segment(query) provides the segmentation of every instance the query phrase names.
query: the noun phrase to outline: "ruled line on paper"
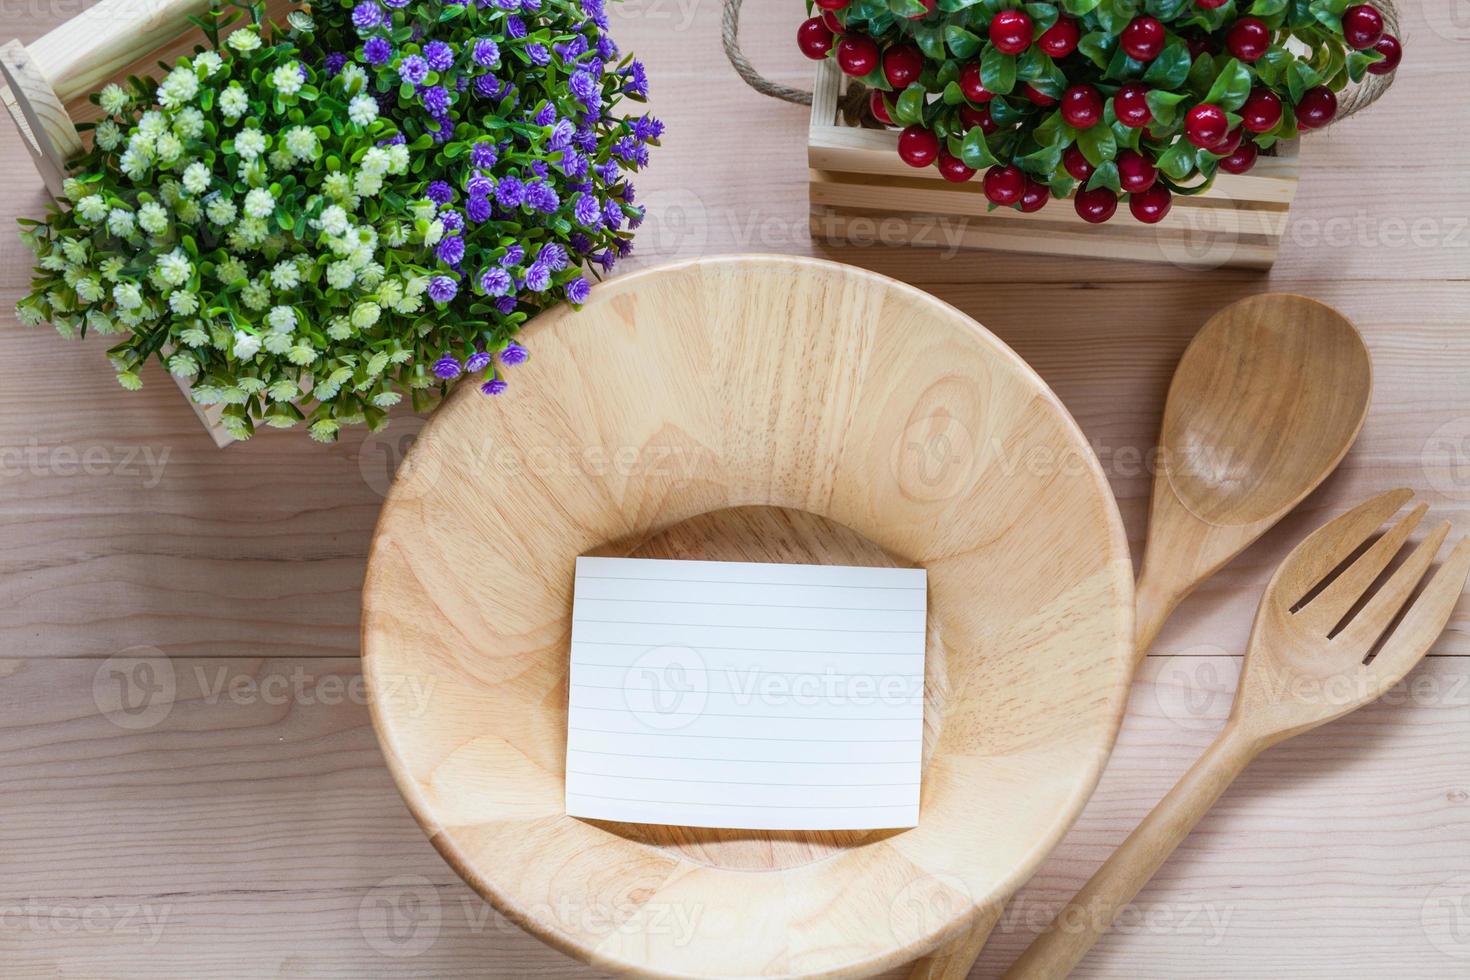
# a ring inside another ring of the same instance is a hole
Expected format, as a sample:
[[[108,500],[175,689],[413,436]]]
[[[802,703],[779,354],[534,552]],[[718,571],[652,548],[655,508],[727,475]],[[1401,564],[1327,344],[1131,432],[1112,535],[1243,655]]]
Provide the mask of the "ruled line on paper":
[[[573,816],[634,822],[751,829],[854,829],[903,827],[917,824],[920,782],[927,585],[923,569],[595,558],[578,558],[574,594],[567,758],[566,811]],[[776,645],[735,646],[742,641]]]

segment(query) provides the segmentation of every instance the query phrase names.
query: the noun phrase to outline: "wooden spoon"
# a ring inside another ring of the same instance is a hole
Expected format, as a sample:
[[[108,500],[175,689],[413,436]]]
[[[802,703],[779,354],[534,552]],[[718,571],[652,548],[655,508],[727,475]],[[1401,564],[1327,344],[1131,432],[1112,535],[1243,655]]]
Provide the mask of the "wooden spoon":
[[[1353,711],[1391,689],[1421,659],[1444,628],[1470,575],[1470,537],[1461,538],[1429,584],[1410,602],[1446,536],[1450,524],[1441,524],[1410,554],[1377,591],[1363,601],[1425,513],[1424,504],[1414,509],[1324,586],[1330,574],[1366,545],[1372,534],[1412,496],[1412,490],[1394,490],[1374,498],[1316,531],[1292,551],[1270,582],[1257,613],[1230,718],[1213,744],[1003,977],[1007,980],[1058,980],[1069,973],[1252,759],[1266,748]]]
[[[1309,298],[1287,294],[1262,294],[1239,301],[1216,313],[1195,336],[1176,369],[1165,408],[1145,552],[1136,592],[1135,670],[1177,603],[1289,512],[1335,469],[1357,436],[1366,417],[1372,386],[1371,360],[1353,324],[1334,309]],[[959,980],[967,975],[1001,910],[982,913],[970,932],[916,963],[909,980]]]

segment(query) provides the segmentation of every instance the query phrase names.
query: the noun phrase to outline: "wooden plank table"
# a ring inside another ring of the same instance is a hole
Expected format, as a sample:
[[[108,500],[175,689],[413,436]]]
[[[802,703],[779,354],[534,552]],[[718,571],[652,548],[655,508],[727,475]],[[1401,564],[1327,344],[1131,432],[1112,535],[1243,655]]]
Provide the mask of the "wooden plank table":
[[[392,469],[416,428],[412,420],[323,449],[298,432],[266,431],[247,444],[216,451],[164,373],[151,367],[141,393],[122,392],[102,356],[106,339],[69,343],[42,329],[16,329],[8,307],[25,291],[30,256],[8,231],[0,247],[0,561],[0,973],[7,977],[580,977],[597,975],[519,932],[461,885],[408,817],[376,749],[356,672],[358,604],[367,540]],[[750,92],[722,62],[714,0],[633,0],[612,9],[617,39],[647,61],[668,139],[638,190],[650,209],[636,266],[693,254],[754,250],[824,255],[906,279],[963,308],[1015,347],[1053,385],[1099,451],[1136,547],[1144,532],[1151,452],[1173,363],[1209,312],[1238,297],[1267,289],[1299,291],[1337,305],[1363,328],[1378,372],[1373,410],[1356,448],[1320,492],[1183,606],[1148,658],[1110,767],[1075,830],[1011,905],[973,976],[995,977],[1192,761],[1224,719],[1252,612],[1271,569],[1307,530],[1365,496],[1397,484],[1418,487],[1437,515],[1470,532],[1470,180],[1470,103],[1464,101],[1470,21],[1432,0],[1404,4],[1408,57],[1383,105],[1303,143],[1304,178],[1279,262],[1271,276],[854,243],[814,246],[807,235],[805,112]],[[1428,664],[1384,702],[1269,752],[1248,770],[1076,974],[1085,978],[1465,976],[1470,961],[1470,602],[1464,602]],[[810,73],[791,42],[796,4],[747,9],[746,53],[778,80],[802,85]],[[0,124],[1,224],[44,207],[42,186],[8,120]],[[82,6],[7,7],[0,35],[33,39]]]

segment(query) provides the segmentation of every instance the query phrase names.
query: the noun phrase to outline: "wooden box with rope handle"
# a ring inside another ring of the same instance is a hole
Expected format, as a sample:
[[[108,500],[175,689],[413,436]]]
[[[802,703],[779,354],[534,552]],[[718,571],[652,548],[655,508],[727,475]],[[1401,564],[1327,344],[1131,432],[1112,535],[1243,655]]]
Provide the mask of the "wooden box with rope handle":
[[[898,128],[879,126],[867,112],[866,90],[843,75],[831,59],[818,62],[812,92],[780,85],[762,77],[739,50],[738,27],[741,0],[724,0],[723,38],[726,54],[742,78],[756,90],[782,100],[811,106],[808,140],[810,224],[812,238],[837,243],[912,245],[976,248],[1064,256],[1099,257],[1168,264],[1188,268],[1269,268],[1277,257],[1298,183],[1298,140],[1280,142],[1245,175],[1220,173],[1209,190],[1194,196],[1177,195],[1170,213],[1154,226],[1119,219],[1100,225],[1087,224],[1078,217],[1069,201],[1052,201],[1034,213],[990,207],[978,180],[957,184],[944,180],[935,168],[913,169],[897,156]],[[1388,84],[1372,75],[1375,84],[1360,85],[1344,103],[1339,119],[1372,102]],[[1391,25],[1397,22],[1391,4],[1379,3]]]

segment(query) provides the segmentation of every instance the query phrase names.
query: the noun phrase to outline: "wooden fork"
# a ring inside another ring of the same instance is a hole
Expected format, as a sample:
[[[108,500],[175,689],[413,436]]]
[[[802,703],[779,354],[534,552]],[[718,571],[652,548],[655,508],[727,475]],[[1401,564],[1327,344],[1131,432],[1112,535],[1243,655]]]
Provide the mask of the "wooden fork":
[[[1425,513],[1422,503],[1365,549],[1374,532],[1412,497],[1412,491],[1403,488],[1379,495],[1317,530],[1291,552],[1269,583],[1255,619],[1231,715],[1215,742],[1006,973],[1004,977],[1058,979],[1069,973],[1253,758],[1266,748],[1349,713],[1391,689],[1420,661],[1444,628],[1470,573],[1470,537],[1462,538],[1422,592],[1410,601],[1449,532],[1448,523],[1437,526],[1376,591],[1371,591]],[[1329,576],[1361,551],[1334,579]]]

